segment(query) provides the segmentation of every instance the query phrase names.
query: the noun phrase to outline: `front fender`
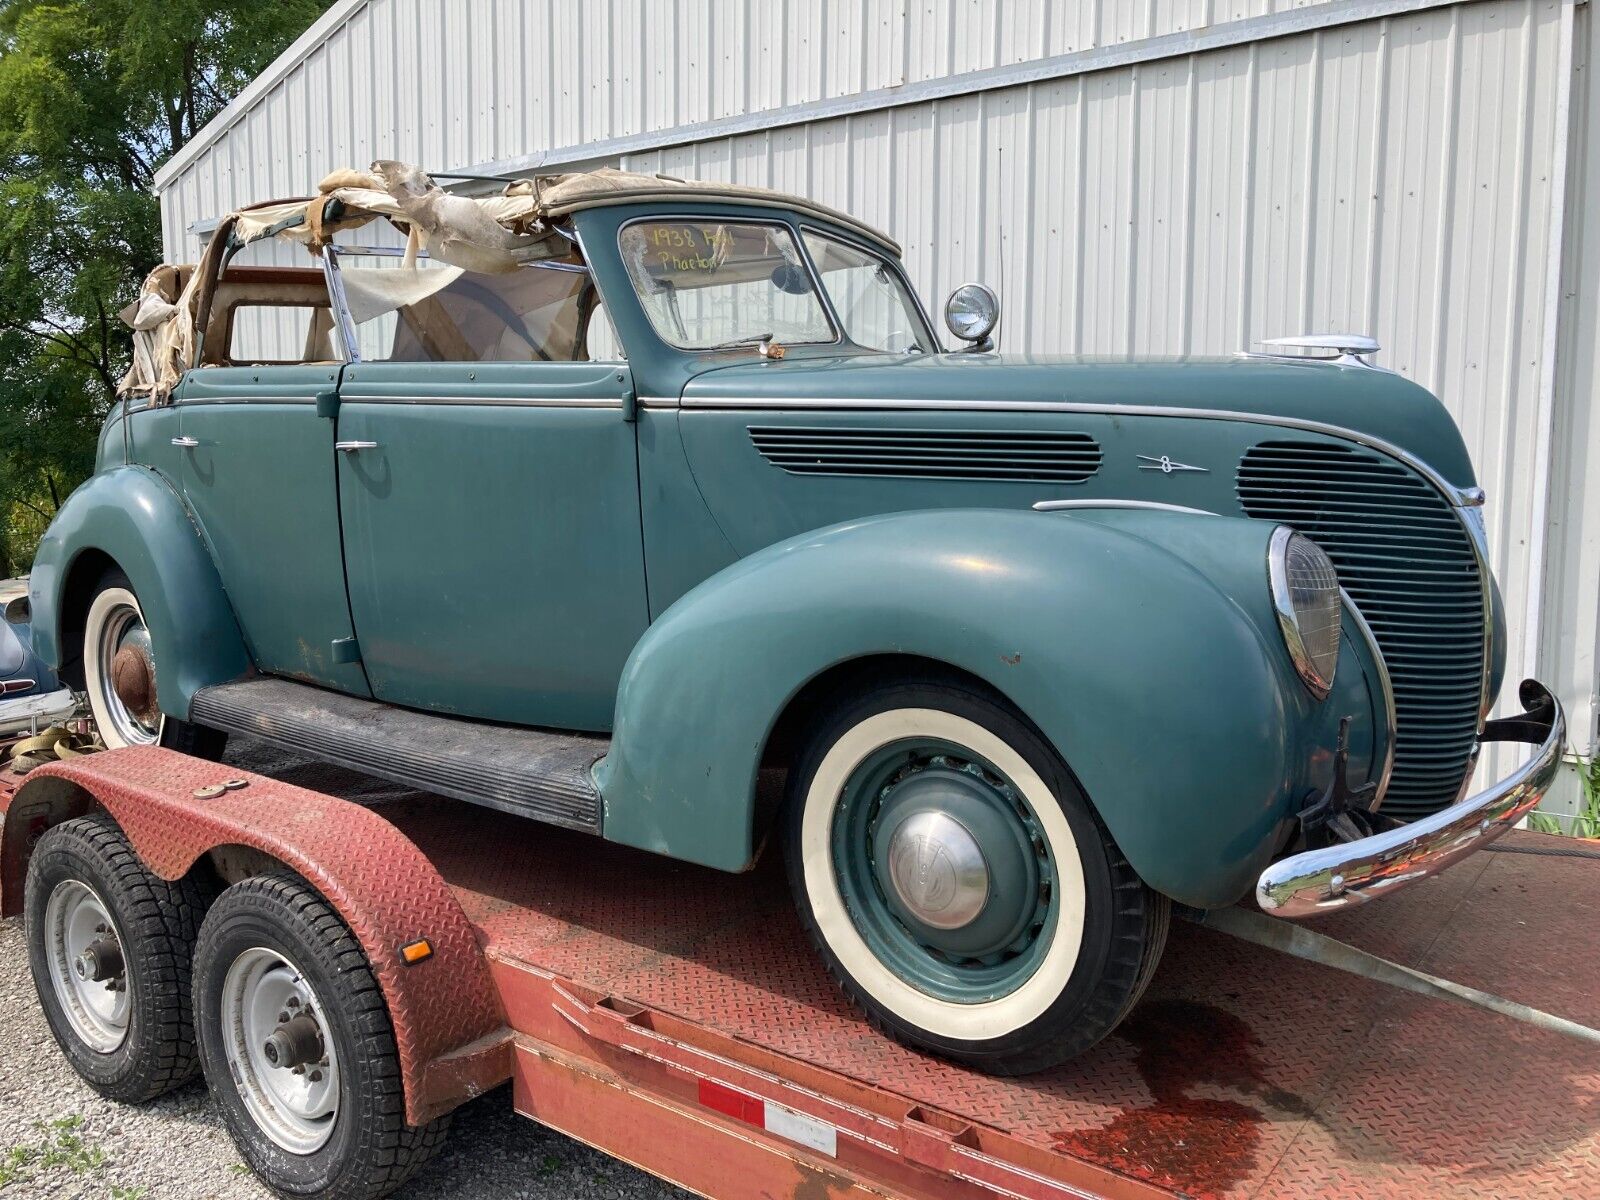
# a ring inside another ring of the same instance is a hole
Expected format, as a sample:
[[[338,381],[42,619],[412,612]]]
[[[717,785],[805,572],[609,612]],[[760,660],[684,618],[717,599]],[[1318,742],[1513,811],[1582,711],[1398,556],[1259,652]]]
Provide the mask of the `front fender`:
[[[87,581],[77,577],[97,552],[110,558],[128,577],[140,601],[156,655],[158,699],[163,712],[185,718],[197,689],[242,675],[251,661],[218,573],[184,502],[161,475],[143,466],[122,466],[93,476],[63,503],[41,542],[30,577],[34,646],[42,658],[58,671],[79,649],[65,644],[64,609],[70,590]]]
[[[935,659],[983,679],[1015,703],[1061,752],[1132,865],[1153,888],[1203,908],[1230,903],[1245,893],[1283,838],[1316,722],[1271,623],[1265,566],[1270,524],[1229,518],[1170,516],[1195,523],[1186,538],[1211,548],[1198,564],[1133,529],[1062,513],[946,509],[875,517],[808,533],[754,554],[706,581],[674,604],[641,639],[623,672],[611,752],[595,771],[605,799],[607,838],[727,869],[748,866],[755,845],[752,793],[765,742],[784,705],[811,679],[833,665],[870,655],[905,654]]]

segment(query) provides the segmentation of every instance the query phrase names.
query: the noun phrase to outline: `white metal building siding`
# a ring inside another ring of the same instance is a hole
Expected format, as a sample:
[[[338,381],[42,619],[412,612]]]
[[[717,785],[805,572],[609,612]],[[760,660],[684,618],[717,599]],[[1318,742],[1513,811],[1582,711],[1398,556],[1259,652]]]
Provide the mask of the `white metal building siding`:
[[[1575,723],[1574,744],[1600,753],[1600,605],[1600,216],[1600,86],[1595,85],[1594,68],[1600,59],[1600,16],[1591,5],[1580,22],[1572,112],[1572,156],[1568,172],[1567,235],[1562,275],[1553,467],[1550,490],[1549,565],[1544,582],[1541,671],[1567,700]]]
[[[1534,669],[1533,626],[1545,654],[1538,670],[1561,686],[1581,745],[1594,730],[1595,642],[1600,633],[1600,492],[1583,462],[1600,462],[1594,387],[1597,170],[1592,151],[1567,172],[1569,144],[1586,147],[1600,123],[1582,73],[1594,22],[1583,0],[1272,0],[781,0],[601,0],[581,5],[559,0],[344,0],[327,29],[286,57],[288,69],[220,120],[222,133],[166,169],[161,180],[168,254],[191,258],[197,245],[188,227],[248,200],[303,192],[330,167],[399,156],[439,170],[574,164],[593,154],[632,168],[769,185],[815,196],[885,228],[905,245],[910,273],[931,307],[968,278],[996,284],[1005,302],[1002,349],[1120,354],[1230,352],[1259,337],[1326,329],[1373,332],[1385,346],[1380,361],[1438,392],[1461,425],[1490,498],[1490,532],[1512,632],[1510,678]],[[1572,284],[1565,300],[1551,269],[1564,255]],[[1567,314],[1555,360],[1558,301]],[[1548,551],[1537,533],[1548,502]]]

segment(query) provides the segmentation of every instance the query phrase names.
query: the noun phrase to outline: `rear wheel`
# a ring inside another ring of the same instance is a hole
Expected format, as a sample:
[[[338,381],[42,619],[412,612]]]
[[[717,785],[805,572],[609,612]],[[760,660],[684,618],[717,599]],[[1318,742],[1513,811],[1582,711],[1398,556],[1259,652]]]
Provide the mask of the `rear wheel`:
[[[129,1103],[149,1100],[194,1077],[198,1066],[190,1009],[191,953],[208,894],[191,881],[165,882],[145,869],[112,819],[103,813],[64,822],[45,833],[31,855],[26,883],[25,912],[31,969],[42,1007],[56,1041],[78,1074],[103,1095]]]
[[[358,942],[327,902],[300,877],[284,872],[250,878],[226,890],[207,915],[196,952],[195,1012],[205,1076],[245,1161],[280,1195],[368,1200],[391,1193],[440,1148],[449,1126],[448,1116],[418,1128],[406,1124],[399,1054],[383,995]]]
[[[92,713],[104,744],[109,748],[158,744],[191,755],[214,760],[220,758],[227,740],[224,733],[162,714],[157,703],[157,661],[140,603],[126,576],[114,569],[103,576],[87,613],[82,651],[85,682]]]
[[[973,686],[931,683],[884,685],[840,708],[816,730],[790,784],[786,837],[789,878],[801,915],[833,973],[879,1027],[906,1042],[992,1073],[1017,1074],[1044,1069],[1089,1048],[1118,1024],[1147,984],[1164,944],[1169,904],[1142,884],[1111,840],[1058,755],[1015,710]]]

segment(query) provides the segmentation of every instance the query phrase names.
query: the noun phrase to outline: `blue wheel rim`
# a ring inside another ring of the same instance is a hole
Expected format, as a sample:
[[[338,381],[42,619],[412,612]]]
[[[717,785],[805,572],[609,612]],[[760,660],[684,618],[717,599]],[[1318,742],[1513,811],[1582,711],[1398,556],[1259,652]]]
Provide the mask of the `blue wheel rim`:
[[[991,763],[964,747],[935,738],[910,738],[881,747],[858,764],[847,779],[835,810],[829,837],[834,874],[851,921],[872,952],[903,981],[934,998],[974,1005],[1004,997],[1023,985],[1037,970],[1051,943],[1059,916],[1055,866],[1043,827],[1023,792]],[[931,807],[950,812],[976,837],[990,866],[990,896],[981,917],[957,936],[921,924],[908,913],[882,875],[883,839],[892,835],[895,813]]]

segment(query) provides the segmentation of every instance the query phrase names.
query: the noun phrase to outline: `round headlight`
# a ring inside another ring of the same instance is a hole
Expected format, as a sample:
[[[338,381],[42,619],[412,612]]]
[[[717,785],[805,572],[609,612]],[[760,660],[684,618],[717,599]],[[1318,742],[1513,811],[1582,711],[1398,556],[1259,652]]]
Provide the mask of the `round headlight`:
[[[965,341],[976,343],[986,340],[997,325],[999,317],[999,301],[994,292],[983,284],[967,283],[954,290],[947,301],[945,315],[947,326],[955,336]]]
[[[1309,538],[1282,525],[1274,531],[1269,548],[1269,576],[1272,598],[1290,657],[1306,686],[1317,699],[1325,699],[1331,690],[1339,654],[1342,617],[1341,591],[1335,568],[1326,553]]]

